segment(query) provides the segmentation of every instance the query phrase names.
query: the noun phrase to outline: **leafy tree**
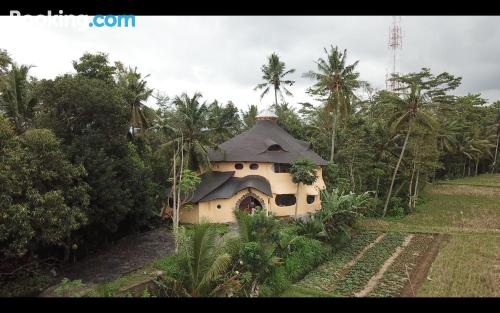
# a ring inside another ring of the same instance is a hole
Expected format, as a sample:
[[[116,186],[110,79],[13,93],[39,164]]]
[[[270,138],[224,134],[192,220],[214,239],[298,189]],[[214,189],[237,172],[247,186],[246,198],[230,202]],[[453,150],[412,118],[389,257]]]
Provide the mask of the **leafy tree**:
[[[109,65],[108,54],[100,52],[96,53],[97,54],[86,53],[77,61],[73,61],[73,66],[79,76],[90,78],[98,79],[104,81],[108,83],[113,83],[116,72],[116,66]]]
[[[9,130],[9,125],[5,119],[0,119],[0,131],[2,138],[2,155],[3,161],[0,167],[1,194],[0,205],[2,223],[0,223],[0,242],[2,258],[18,258],[25,255],[31,256],[36,250],[46,245],[60,245],[65,248],[64,260],[68,261],[70,247],[75,242],[74,233],[88,222],[89,186],[83,181],[87,171],[80,165],[76,166],[70,163],[62,151],[60,142],[51,131],[44,129],[34,129],[26,131],[21,137],[15,137]]]
[[[425,111],[425,107],[431,104],[437,105],[449,102],[452,98],[446,93],[459,86],[460,78],[456,78],[446,73],[435,76],[431,74],[429,69],[423,69],[419,72],[393,78],[398,81],[402,86],[398,91],[404,92],[401,96],[395,93],[384,93],[384,101],[396,105],[397,110],[392,117],[391,131],[395,134],[404,127],[407,128],[405,139],[401,151],[398,161],[394,170],[391,182],[384,207],[383,216],[385,216],[391,195],[395,179],[405,151],[412,129],[413,124],[430,129],[434,129],[436,124],[435,120],[429,113]]]
[[[110,235],[117,234],[121,231],[140,228],[151,211],[151,204],[149,166],[143,163],[134,147],[130,145],[127,139],[127,133],[129,122],[129,107],[121,88],[101,79],[87,78],[80,75],[65,75],[49,81],[41,81],[39,88],[39,97],[43,101],[37,121],[39,125],[52,129],[62,141],[72,161],[83,164],[88,173],[86,181],[90,186],[89,224],[82,230],[88,243],[101,243],[103,237],[106,242]]]
[[[286,76],[295,72],[295,69],[286,70],[285,62],[280,61],[279,57],[276,53],[272,53],[268,58],[268,63],[261,66],[261,70],[263,74],[262,78],[264,82],[257,85],[253,90],[260,90],[264,89],[261,95],[261,99],[268,93],[271,88],[274,88],[275,103],[273,104],[278,105],[278,93],[283,101],[284,101],[283,93],[289,96],[292,96],[292,94],[284,85],[292,86],[295,81],[285,79]]]
[[[290,173],[292,176],[292,180],[297,186],[297,194],[299,194],[301,184],[308,185],[312,185],[318,178],[316,170],[316,165],[311,161],[307,159],[301,159],[293,162],[290,169]],[[296,201],[295,215],[297,218],[298,205],[298,201]]]

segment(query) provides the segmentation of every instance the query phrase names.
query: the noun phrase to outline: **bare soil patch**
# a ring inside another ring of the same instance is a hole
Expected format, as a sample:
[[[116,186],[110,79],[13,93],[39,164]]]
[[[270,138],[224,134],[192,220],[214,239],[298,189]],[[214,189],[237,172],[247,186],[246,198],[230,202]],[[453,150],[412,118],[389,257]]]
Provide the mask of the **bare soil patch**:
[[[60,279],[67,277],[72,280],[82,280],[83,283],[100,283],[112,281],[125,274],[138,269],[144,266],[155,259],[168,255],[174,251],[174,240],[170,231],[165,228],[160,228],[148,232],[131,235],[120,239],[117,243],[78,263],[60,269],[56,276]]]
[[[415,297],[414,291],[415,293],[418,289],[427,278],[428,273],[432,264],[434,260],[438,254],[440,249],[446,242],[450,235],[441,234],[437,234],[431,245],[422,255],[419,259],[417,264],[414,270],[409,273],[410,278],[403,288],[401,292],[400,297]]]

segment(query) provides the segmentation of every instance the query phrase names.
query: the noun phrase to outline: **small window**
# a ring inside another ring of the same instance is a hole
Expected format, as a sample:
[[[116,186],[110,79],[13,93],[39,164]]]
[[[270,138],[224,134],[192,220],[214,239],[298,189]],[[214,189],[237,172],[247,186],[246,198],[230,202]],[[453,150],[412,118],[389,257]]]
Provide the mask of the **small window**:
[[[276,195],[275,201],[276,205],[281,206],[290,206],[295,204],[296,202],[296,198],[294,194],[283,194],[279,195]]]
[[[241,163],[236,163],[235,165],[235,169],[239,170],[243,169],[243,164]]]
[[[257,170],[259,166],[257,165],[259,164],[253,163],[251,164],[250,165],[250,169],[253,170]]]
[[[269,146],[267,150],[270,151],[283,151],[283,150],[280,145],[276,144]]]
[[[217,209],[221,209],[221,205],[219,203],[217,206]]]
[[[290,164],[282,163],[276,163],[273,165],[273,169],[275,173],[289,173],[290,171]]]
[[[310,204],[314,203],[316,196],[312,195],[307,195],[307,199],[306,200],[308,204]]]

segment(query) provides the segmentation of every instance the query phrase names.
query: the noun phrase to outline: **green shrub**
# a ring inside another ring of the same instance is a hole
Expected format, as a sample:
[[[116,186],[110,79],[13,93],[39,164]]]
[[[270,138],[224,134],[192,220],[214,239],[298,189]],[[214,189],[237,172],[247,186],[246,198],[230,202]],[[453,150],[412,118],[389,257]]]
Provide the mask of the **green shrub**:
[[[357,219],[366,209],[370,197],[368,192],[358,195],[353,193],[345,194],[337,189],[335,189],[330,192],[323,190],[321,193],[321,198],[322,208],[319,213],[324,229],[329,241],[336,246],[342,245],[345,241],[350,239],[352,229],[357,221]]]
[[[328,251],[327,249],[320,241],[306,237],[300,236],[293,242],[290,255],[284,261],[284,266],[289,279],[293,281],[300,279],[307,273],[313,269],[323,261],[327,255]]]
[[[316,239],[324,239],[325,237],[323,225],[322,221],[318,215],[311,214],[306,220],[297,220],[296,223],[298,230],[298,234],[311,238]]]
[[[269,296],[278,294],[284,290],[290,287],[291,283],[286,268],[283,266],[279,266],[274,268],[270,274],[269,278],[267,279],[265,284],[261,288],[259,295],[264,296]],[[269,288],[269,290],[266,289]]]
[[[387,214],[388,216],[395,217],[403,217],[405,214],[405,209],[402,207],[392,207],[388,209]]]

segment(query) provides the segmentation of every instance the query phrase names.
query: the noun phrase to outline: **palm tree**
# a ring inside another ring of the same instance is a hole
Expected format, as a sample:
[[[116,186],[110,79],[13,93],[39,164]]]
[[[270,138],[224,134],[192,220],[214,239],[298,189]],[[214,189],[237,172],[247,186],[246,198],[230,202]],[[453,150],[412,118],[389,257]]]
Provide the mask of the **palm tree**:
[[[421,127],[429,129],[435,128],[434,118],[421,109],[430,101],[429,96],[426,92],[422,92],[420,84],[414,82],[409,84],[409,93],[401,96],[395,93],[384,93],[386,102],[391,103],[396,105],[397,109],[396,113],[392,117],[391,132],[395,134],[405,127],[407,128],[406,136],[395,168],[393,174],[383,211],[383,216],[385,216],[392,193],[393,185],[401,163],[413,126],[416,124]]]
[[[261,95],[261,99],[269,92],[270,88],[274,88],[275,104],[278,105],[277,98],[278,93],[283,101],[284,99],[283,92],[289,96],[293,96],[292,93],[283,86],[284,85],[292,86],[295,81],[289,80],[285,80],[286,75],[294,73],[295,69],[286,70],[285,63],[280,61],[279,57],[276,53],[272,53],[268,58],[268,64],[262,65],[261,70],[263,74],[262,78],[264,82],[258,85],[253,89],[256,90],[264,89]]]
[[[11,71],[7,74],[3,86],[0,86],[0,110],[4,111],[9,119],[13,122],[16,132],[21,134],[27,128],[33,116],[36,100],[32,93],[29,91],[28,73],[32,66],[20,65],[12,64]]]
[[[247,108],[249,109],[246,112],[244,111],[241,112],[245,130],[250,128],[254,126],[256,119],[256,117],[258,113],[258,109],[256,105],[251,105]]]
[[[150,126],[148,120],[146,111],[148,111],[144,103],[153,93],[153,89],[147,88],[147,83],[145,79],[150,75],[146,75],[143,79],[140,73],[137,72],[137,67],[133,69],[129,67],[129,70],[121,70],[118,76],[118,85],[122,87],[125,91],[127,101],[130,107],[131,115],[130,125],[132,132],[132,136],[135,136],[136,129],[140,129],[142,132]],[[151,115],[151,110],[149,110],[149,115]]]
[[[186,274],[180,280],[186,296],[199,297],[214,296],[223,284],[218,284],[219,279],[224,278],[224,274],[228,272],[231,260],[231,256],[224,251],[223,242],[219,241],[217,230],[213,224],[205,223],[194,225],[191,235],[187,238],[184,233],[183,245],[181,245],[180,256],[183,261],[178,265],[182,266]]]
[[[495,143],[496,141],[495,148],[494,159],[491,166],[491,173],[493,174],[496,168],[496,165],[499,147],[500,141],[500,102],[498,101],[493,104],[492,103],[492,107],[496,109],[496,115],[495,115],[493,124],[489,128],[491,133],[496,136],[496,138]]]
[[[211,131],[208,127],[208,108],[206,103],[200,103],[201,93],[196,93],[190,98],[185,92],[180,96],[176,96],[173,100],[175,110],[163,124],[164,129],[172,139],[162,146],[163,149],[171,148],[172,152],[179,143],[184,154],[184,168],[199,171],[210,168],[210,163],[208,157],[208,149],[217,147],[212,140]]]
[[[315,80],[316,82],[313,86],[309,88],[307,92],[315,96],[319,96],[321,100],[325,102],[325,110],[332,115],[332,124],[331,147],[330,161],[333,161],[333,157],[335,152],[335,143],[337,116],[340,112],[341,117],[346,118],[350,112],[351,103],[356,97],[353,92],[365,83],[359,80],[358,81],[359,73],[354,71],[359,61],[357,61],[350,65],[346,65],[347,49],[342,53],[338,48],[331,46],[330,53],[326,48],[324,49],[327,56],[327,60],[320,58],[316,61],[318,72],[309,71],[302,76]]]
[[[0,79],[5,75],[8,73],[8,69],[11,64],[12,64],[12,60],[7,51],[0,49]],[[1,79],[0,82],[1,84]]]

